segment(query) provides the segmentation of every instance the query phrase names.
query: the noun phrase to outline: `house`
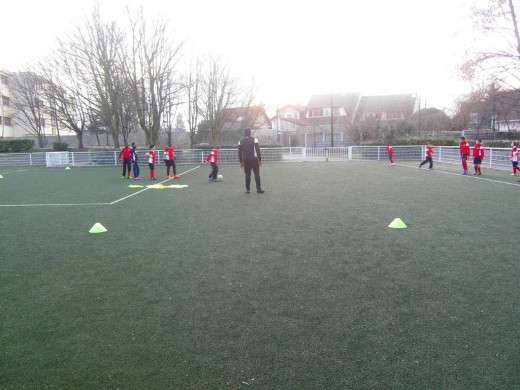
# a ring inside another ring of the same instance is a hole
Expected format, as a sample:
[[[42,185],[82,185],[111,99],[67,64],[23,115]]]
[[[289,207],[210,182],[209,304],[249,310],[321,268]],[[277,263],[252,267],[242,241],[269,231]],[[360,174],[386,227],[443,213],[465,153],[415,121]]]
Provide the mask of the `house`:
[[[362,122],[369,119],[375,119],[381,121],[400,121],[408,119],[411,115],[419,110],[418,100],[415,94],[401,94],[397,95],[371,96],[362,96],[358,108],[356,122]]]
[[[11,137],[15,136],[15,130],[13,118],[13,111],[10,96],[9,85],[10,73],[4,70],[0,70],[0,117],[1,137]]]
[[[271,136],[276,135],[276,131],[273,131],[271,121],[265,111],[264,107],[260,106],[252,106],[248,107],[240,107],[224,109],[222,115],[222,131],[239,131],[248,127],[255,131],[256,129],[258,135]]]
[[[307,121],[305,118],[305,114],[307,109],[305,106],[295,105],[286,105],[276,111],[276,115],[271,119],[272,127],[278,134],[283,133],[295,133],[299,127],[307,125]]]

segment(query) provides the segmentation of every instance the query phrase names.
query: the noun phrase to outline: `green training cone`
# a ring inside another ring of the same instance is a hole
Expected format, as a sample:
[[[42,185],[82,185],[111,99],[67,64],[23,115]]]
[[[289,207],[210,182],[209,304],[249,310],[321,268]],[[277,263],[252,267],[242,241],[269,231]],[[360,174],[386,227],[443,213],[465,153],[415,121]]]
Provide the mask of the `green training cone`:
[[[395,218],[392,222],[388,227],[398,229],[407,228],[407,225],[399,218]]]
[[[104,226],[99,223],[95,223],[91,229],[90,229],[89,233],[102,233],[107,231],[107,230]]]

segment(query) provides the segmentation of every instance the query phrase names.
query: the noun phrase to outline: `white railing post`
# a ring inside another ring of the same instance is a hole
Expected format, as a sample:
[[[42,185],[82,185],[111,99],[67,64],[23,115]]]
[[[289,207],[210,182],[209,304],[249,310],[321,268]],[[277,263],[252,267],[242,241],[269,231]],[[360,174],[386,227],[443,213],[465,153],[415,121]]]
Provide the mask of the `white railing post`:
[[[352,160],[353,159],[352,155],[353,155],[352,151],[353,153],[353,148],[354,147],[350,146],[348,148],[348,160]]]

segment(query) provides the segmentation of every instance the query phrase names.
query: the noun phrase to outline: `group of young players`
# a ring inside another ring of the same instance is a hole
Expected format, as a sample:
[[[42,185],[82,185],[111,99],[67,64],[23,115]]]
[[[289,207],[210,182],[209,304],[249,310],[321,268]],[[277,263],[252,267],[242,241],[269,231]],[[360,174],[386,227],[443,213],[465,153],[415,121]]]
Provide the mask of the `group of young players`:
[[[240,165],[244,169],[245,179],[246,194],[250,194],[251,178],[253,172],[255,181],[257,193],[262,194],[265,192],[261,187],[260,172],[260,167],[262,163],[261,152],[257,137],[252,137],[250,127],[244,130],[244,137],[239,140],[238,147],[238,154]],[[133,179],[140,180],[137,149],[137,145],[134,142],[131,149],[127,142],[118,155],[118,161],[123,157],[123,168],[122,179],[131,179],[132,169],[134,170]],[[164,151],[164,159],[167,170],[167,174],[166,179],[177,179],[181,178],[177,174],[175,160],[175,151],[170,141]],[[218,165],[220,146],[216,146],[206,157],[205,162],[211,164],[212,171],[208,177],[208,181],[213,182],[222,180],[222,175],[218,175]],[[148,158],[148,162],[151,180],[156,180],[155,173],[155,164],[157,153],[155,150],[155,145],[150,145],[150,150],[145,154]],[[170,176],[170,168],[172,169],[173,176]]]
[[[459,148],[463,171],[462,175],[468,175],[468,166],[467,161],[471,154],[473,158],[474,171],[473,175],[481,175],[481,164],[485,156],[485,154],[481,139],[478,139],[474,145],[472,155],[470,146],[463,135],[459,141]],[[516,140],[511,145],[510,159],[512,163],[513,172],[510,174],[515,177],[520,170],[519,164],[519,154]],[[429,170],[433,169],[433,148],[429,142],[428,142],[425,148],[425,158],[419,165],[420,169],[424,164],[429,163]],[[392,144],[388,143],[385,148],[387,152],[391,165],[394,165]]]
[[[133,171],[133,180],[141,180],[139,169],[137,149],[137,145],[134,143],[131,144],[131,149],[127,142],[118,155],[118,161],[123,157],[123,166],[122,179],[131,179],[132,169]],[[177,175],[175,160],[175,151],[170,141],[164,149],[164,160],[167,171],[166,179],[178,179],[181,177]],[[155,145],[150,145],[149,151],[145,155],[148,159],[149,170],[150,174],[150,180],[157,180],[155,176],[155,164],[157,153],[155,149]],[[172,171],[172,176],[170,176],[170,168]]]

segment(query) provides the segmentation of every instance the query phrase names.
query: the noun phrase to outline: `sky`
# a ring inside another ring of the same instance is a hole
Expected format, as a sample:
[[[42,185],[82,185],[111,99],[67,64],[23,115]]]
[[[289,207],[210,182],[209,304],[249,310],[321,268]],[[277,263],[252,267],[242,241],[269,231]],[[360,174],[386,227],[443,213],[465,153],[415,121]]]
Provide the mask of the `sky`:
[[[471,88],[460,79],[457,67],[461,63],[471,35],[469,0],[441,0],[431,1],[409,0],[267,0],[251,2],[242,0],[146,0],[143,8],[151,21],[158,16],[168,21],[173,30],[174,41],[183,42],[187,52],[195,51],[200,54],[217,56],[229,67],[231,74],[239,78],[247,85],[254,83],[257,102],[265,104],[270,113],[287,104],[306,104],[313,94],[360,92],[364,95],[415,93],[420,96],[421,106],[452,110],[455,100]],[[0,68],[10,71],[22,70],[28,65],[43,59],[56,45],[57,39],[71,32],[75,26],[81,25],[92,9],[96,0],[48,0],[44,1],[24,0],[8,0],[1,5],[3,37]],[[104,0],[100,5],[102,16],[126,23],[127,8],[134,11],[142,4],[142,0]]]

